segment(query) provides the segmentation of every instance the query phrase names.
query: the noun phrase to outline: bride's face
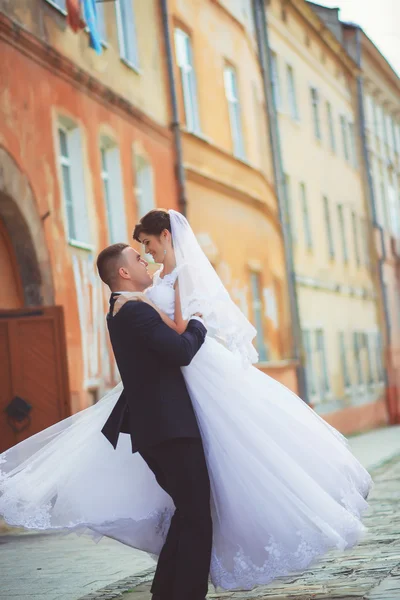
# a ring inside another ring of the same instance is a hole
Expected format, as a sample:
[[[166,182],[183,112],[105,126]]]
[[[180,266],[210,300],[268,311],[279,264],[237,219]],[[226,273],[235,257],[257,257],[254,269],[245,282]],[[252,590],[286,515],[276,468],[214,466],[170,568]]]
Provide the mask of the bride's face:
[[[140,242],[143,244],[145,253],[151,255],[156,263],[164,263],[166,255],[171,252],[172,248],[171,241],[171,236],[170,231],[164,230],[160,236],[143,233],[140,236]]]

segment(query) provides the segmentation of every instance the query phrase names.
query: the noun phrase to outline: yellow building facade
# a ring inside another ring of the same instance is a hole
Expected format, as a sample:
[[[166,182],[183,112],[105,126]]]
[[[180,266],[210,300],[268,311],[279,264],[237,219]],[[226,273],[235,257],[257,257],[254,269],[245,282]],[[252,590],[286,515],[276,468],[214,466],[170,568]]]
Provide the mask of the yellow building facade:
[[[368,244],[368,215],[363,174],[358,120],[356,89],[357,66],[309,3],[302,0],[270,0],[267,9],[267,17],[271,55],[271,76],[277,113],[286,192],[287,214],[290,222],[307,378],[308,400],[321,415],[344,432],[365,428],[386,419],[383,382],[382,347],[378,317],[377,296],[371,271],[371,256]]]
[[[349,25],[344,28],[346,39],[354,47],[358,44],[361,57],[362,71],[361,101],[363,105],[365,142],[370,189],[370,200],[373,225],[375,258],[377,263],[377,277],[380,294],[382,329],[384,333],[385,361],[387,372],[387,388],[389,418],[392,423],[400,423],[400,79],[365,33]]]
[[[234,299],[257,328],[256,346],[260,356],[260,367],[293,389],[297,387],[293,354],[283,243],[275,192],[261,69],[259,65],[251,1],[239,0],[208,0],[201,2],[176,0],[169,3],[169,18],[174,47],[175,74],[177,83],[180,127],[182,138],[187,215],[204,250]]]

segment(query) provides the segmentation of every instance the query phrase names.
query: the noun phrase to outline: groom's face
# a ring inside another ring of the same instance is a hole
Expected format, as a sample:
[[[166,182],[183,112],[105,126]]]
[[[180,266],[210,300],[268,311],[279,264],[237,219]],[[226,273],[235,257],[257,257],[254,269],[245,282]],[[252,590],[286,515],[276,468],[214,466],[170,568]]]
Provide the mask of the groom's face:
[[[126,247],[122,252],[124,263],[124,265],[120,267],[128,274],[129,278],[135,285],[138,289],[144,289],[149,286],[152,282],[150,275],[148,272],[148,264],[135,249],[131,247]]]

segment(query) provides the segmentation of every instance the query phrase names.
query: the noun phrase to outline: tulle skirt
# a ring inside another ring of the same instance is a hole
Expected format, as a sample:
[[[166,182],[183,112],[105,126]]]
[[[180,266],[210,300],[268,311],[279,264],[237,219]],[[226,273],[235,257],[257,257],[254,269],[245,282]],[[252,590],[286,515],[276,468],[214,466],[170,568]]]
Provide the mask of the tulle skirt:
[[[291,391],[254,367],[245,368],[239,359],[212,338],[208,339],[188,367],[182,369],[190,393],[202,436],[211,481],[213,525],[214,529],[211,574],[212,583],[225,589],[249,589],[258,584],[265,584],[279,576],[304,569],[316,558],[331,548],[346,549],[357,543],[365,532],[360,518],[367,505],[366,498],[372,484],[370,476],[348,449],[345,438],[322,419]],[[0,456],[0,513],[10,525],[21,526],[29,529],[87,531],[96,536],[105,535],[157,556],[166,538],[174,507],[172,500],[158,485],[152,473],[139,454],[132,455],[129,436],[121,434],[116,451],[100,432],[123,388],[120,383],[97,404],[20,443]]]

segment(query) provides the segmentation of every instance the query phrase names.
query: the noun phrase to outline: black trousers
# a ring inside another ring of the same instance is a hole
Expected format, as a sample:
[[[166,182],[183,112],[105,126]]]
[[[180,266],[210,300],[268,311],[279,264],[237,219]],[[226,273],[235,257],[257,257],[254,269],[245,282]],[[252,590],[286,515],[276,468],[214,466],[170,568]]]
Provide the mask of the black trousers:
[[[204,600],[208,590],[208,579],[211,559],[212,537],[212,525],[210,505],[210,483],[201,439],[181,438],[167,441],[139,452],[154,474],[158,483],[172,498],[176,508],[165,543],[161,551],[151,591],[155,595],[160,596],[162,600]]]

